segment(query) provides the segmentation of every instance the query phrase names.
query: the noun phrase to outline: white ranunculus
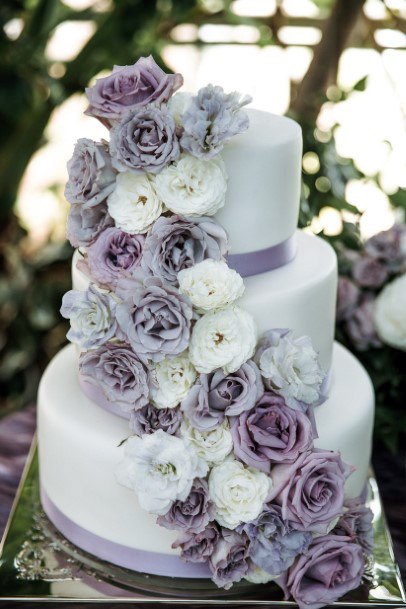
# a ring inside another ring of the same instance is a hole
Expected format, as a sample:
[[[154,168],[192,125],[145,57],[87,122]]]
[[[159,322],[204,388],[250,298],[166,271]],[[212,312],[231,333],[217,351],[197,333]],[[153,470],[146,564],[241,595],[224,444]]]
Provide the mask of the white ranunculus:
[[[402,350],[406,350],[406,273],[391,282],[380,293],[376,300],[374,310],[374,324],[377,332],[382,341],[391,346]]]
[[[253,564],[246,576],[243,578],[253,584],[264,584],[274,580],[278,577],[270,574],[260,567]]]
[[[227,176],[224,163],[220,156],[210,160],[205,160],[186,154],[164,168],[155,178],[155,186],[158,194],[168,209],[175,213],[185,216],[194,216],[213,215],[224,205],[227,186]]]
[[[182,115],[186,110],[193,96],[190,92],[183,91],[185,92],[178,92],[169,99],[167,106],[175,121],[177,127],[182,127]]]
[[[117,467],[116,476],[119,483],[135,492],[141,507],[151,513],[162,515],[168,511],[174,501],[178,499],[184,501],[190,492],[195,477],[205,476],[207,472],[207,463],[197,455],[192,446],[188,444],[182,439],[164,432],[160,429],[154,433],[140,437],[132,436],[124,443],[124,458]]]
[[[188,353],[185,352],[180,355],[171,359],[167,358],[157,364],[153,373],[156,382],[156,386],[152,387],[150,395],[153,403],[158,408],[174,408],[185,398],[196,379],[196,371],[190,361]]]
[[[202,432],[191,426],[185,418],[181,426],[181,435],[188,443],[192,445],[200,457],[211,464],[216,464],[221,463],[233,448],[233,442],[227,419],[223,423],[212,430]]]
[[[163,205],[155,189],[153,179],[147,174],[136,174],[132,172],[124,172],[118,174],[114,191],[108,196],[108,210],[110,215],[115,221],[116,226],[125,232],[133,234],[145,233],[156,219],[160,216],[163,210]]]
[[[235,271],[229,268],[225,262],[211,259],[206,259],[190,268],[181,270],[178,274],[178,278],[180,291],[189,297],[194,307],[200,312],[206,312],[214,309],[221,308],[232,303],[237,299],[241,297],[244,291],[244,285],[242,277]]]
[[[245,467],[241,462],[229,459],[218,465],[214,466],[210,473],[209,480],[209,490],[210,496],[216,507],[216,514],[215,518],[219,524],[234,530],[239,524],[253,520],[259,516],[272,485],[271,479],[265,474],[253,468]]]
[[[242,364],[252,357],[256,343],[256,329],[254,321],[251,315],[237,306],[231,305],[223,309],[206,313],[195,324],[190,342],[189,351],[191,360],[198,372],[209,373],[221,367],[226,374],[234,372],[240,368]]]

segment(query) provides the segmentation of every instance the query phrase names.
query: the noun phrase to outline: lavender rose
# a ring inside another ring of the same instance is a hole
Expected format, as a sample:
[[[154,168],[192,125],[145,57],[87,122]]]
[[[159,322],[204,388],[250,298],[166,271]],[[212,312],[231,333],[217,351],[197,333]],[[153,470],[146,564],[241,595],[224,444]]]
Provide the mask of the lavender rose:
[[[365,566],[362,549],[359,545],[352,543],[348,537],[344,537],[332,535],[326,535],[315,539],[306,553],[299,557],[288,571],[276,581],[284,590],[286,599],[292,596],[301,609],[318,609],[326,605],[330,605],[349,591],[355,589],[360,585]]]
[[[149,403],[141,408],[141,409],[131,413],[130,422],[130,427],[135,434],[139,436],[151,434],[160,429],[171,435],[175,435],[180,426],[182,419],[179,409],[175,408],[167,408],[159,409]]]
[[[344,486],[346,478],[351,474],[352,468],[343,462],[339,453],[320,449],[315,449],[306,453],[302,453],[293,464],[277,464],[272,469],[272,475],[273,485],[268,500],[274,502],[282,508],[282,517],[294,530],[309,531],[320,534],[326,534],[331,528],[332,523],[342,514],[344,502]]]
[[[210,522],[204,530],[199,533],[186,532],[179,537],[172,545],[173,549],[181,548],[180,558],[186,562],[191,562],[195,563],[206,562],[212,554],[215,546],[219,538],[219,531],[216,525]]]
[[[338,322],[342,321],[350,317],[355,310],[359,300],[360,295],[360,291],[356,284],[352,280],[345,276],[340,276],[338,280],[337,301],[336,317]]]
[[[209,497],[208,486],[206,480],[200,478],[196,478],[193,483],[192,489],[185,501],[178,500],[173,503],[169,511],[164,515],[157,517],[157,524],[171,530],[178,530],[187,533],[201,533],[214,518],[215,512],[215,507]]]
[[[359,544],[366,553],[371,553],[374,545],[374,539],[372,523],[373,519],[373,514],[370,508],[366,507],[365,503],[359,498],[354,499],[345,500],[345,512],[341,517],[332,532],[337,535],[346,536],[350,538],[352,542]]]
[[[114,188],[116,174],[113,170],[107,142],[95,142],[86,138],[82,138],[77,141],[75,146],[73,155],[67,164],[69,177],[65,190],[65,198],[72,204],[80,204],[88,206],[93,206],[105,200]]]
[[[386,266],[376,259],[367,255],[365,256],[360,256],[355,263],[352,272],[353,278],[360,286],[375,289],[381,287],[385,282],[389,276],[389,272]]]
[[[114,289],[120,277],[131,276],[140,264],[145,237],[142,235],[131,235],[113,227],[103,230],[94,243],[87,247],[87,257],[85,263],[91,277],[102,285]]]
[[[215,584],[219,587],[225,588],[227,590],[231,588],[234,583],[240,581],[249,570],[248,553],[248,546],[246,537],[228,529],[222,529],[220,537],[215,546],[214,550],[209,559],[209,567],[212,573],[212,578]]]
[[[103,202],[91,207],[81,204],[71,205],[69,212],[67,224],[67,237],[73,247],[87,247],[96,240],[99,235],[107,228],[115,224],[108,213],[106,202]]]
[[[113,72],[105,78],[97,79],[94,86],[85,90],[90,104],[85,113],[90,116],[98,118],[107,126],[114,119],[118,119],[126,112],[146,105],[153,102],[158,103],[167,101],[175,91],[183,85],[183,78],[181,74],[166,74],[156,63],[152,56],[142,57],[132,66],[114,66]]]
[[[240,416],[231,418],[231,432],[233,440],[235,456],[246,464],[266,473],[270,472],[272,462],[291,463],[297,459],[300,453],[307,451],[312,447],[313,438],[312,425],[310,420],[304,413],[287,407],[283,398],[271,392],[267,391],[252,410],[243,412]]]
[[[403,266],[406,260],[406,226],[403,224],[396,224],[388,230],[376,234],[366,241],[364,250],[368,255],[381,261],[388,266],[391,271],[397,271]]]
[[[181,147],[196,157],[205,158],[211,158],[221,152],[225,143],[235,135],[248,129],[249,123],[248,114],[241,108],[252,101],[251,96],[242,96],[236,92],[226,94],[221,87],[209,84],[199,90],[197,95],[190,100],[185,111],[182,115],[183,131],[181,139]]]
[[[370,294],[366,294],[361,297],[359,305],[352,315],[346,320],[345,328],[355,348],[360,351],[364,351],[371,347],[380,347],[382,344],[376,332],[374,324],[374,310],[375,302],[374,297]]]
[[[127,115],[110,130],[110,148],[113,166],[120,172],[131,171],[135,173],[157,173],[166,165],[178,157],[180,151],[176,131],[175,121],[167,108],[151,105],[139,109]]]
[[[125,297],[123,302],[117,306],[116,316],[119,327],[135,352],[156,362],[162,361],[165,357],[178,355],[187,348],[189,340],[191,323],[193,312],[188,298],[180,294],[176,289],[166,285],[158,278],[148,277],[139,285],[134,282],[134,286]]]
[[[220,260],[225,256],[228,250],[227,243],[227,235],[223,228],[212,219],[205,217],[190,219],[185,219],[180,216],[174,215],[170,217],[160,217],[154,224],[146,240],[141,264],[143,269],[152,275],[160,277],[165,281],[174,285],[178,284],[177,276],[179,271],[191,267],[208,258]]]
[[[225,374],[221,369],[209,374],[201,374],[198,380],[181,404],[181,409],[187,416],[192,426],[201,431],[207,431],[215,428],[224,421],[225,416],[234,416],[251,409],[261,397],[264,391],[260,373],[258,368],[252,360],[247,360],[236,373]]]

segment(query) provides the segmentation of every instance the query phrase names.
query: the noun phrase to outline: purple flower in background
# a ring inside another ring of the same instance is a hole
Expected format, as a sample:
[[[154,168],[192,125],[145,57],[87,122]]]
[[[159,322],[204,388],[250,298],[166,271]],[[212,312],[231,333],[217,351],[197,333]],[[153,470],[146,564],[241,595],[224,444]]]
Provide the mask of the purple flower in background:
[[[179,409],[175,408],[167,408],[159,409],[149,403],[139,409],[131,413],[130,422],[130,427],[135,434],[139,436],[151,434],[160,429],[171,435],[175,435],[180,426],[182,419]]]
[[[132,66],[114,66],[113,72],[108,76],[97,80],[94,86],[86,89],[89,105],[85,113],[90,116],[98,118],[108,126],[113,119],[117,119],[129,110],[134,110],[152,102],[159,103],[167,101],[175,91],[183,85],[183,78],[181,74],[166,74],[156,63],[152,56],[142,57]]]
[[[360,286],[375,289],[381,287],[388,278],[389,274],[387,267],[378,260],[370,256],[366,255],[367,256],[360,256],[355,262],[352,272],[353,278]]]
[[[110,154],[107,141],[95,142],[86,138],[81,138],[76,143],[73,154],[67,165],[69,177],[65,190],[65,196],[69,203],[86,205],[87,207],[96,205],[102,202],[114,189],[116,174],[112,167]]]
[[[291,566],[297,555],[306,551],[312,539],[312,533],[297,531],[290,528],[289,523],[282,519],[280,506],[268,504],[266,509],[255,521],[241,525],[236,529],[240,533],[245,533],[250,540],[249,555],[253,562],[268,573],[277,576]]]
[[[233,417],[230,422],[235,456],[248,465],[266,473],[270,472],[272,462],[291,463],[297,459],[300,453],[307,451],[312,447],[313,437],[311,421],[304,413],[287,407],[283,398],[271,392],[266,392],[252,410],[243,412],[239,417]]]
[[[191,562],[195,563],[206,562],[212,554],[215,546],[219,538],[219,531],[216,525],[210,522],[204,530],[199,533],[187,532],[183,533],[172,545],[173,549],[181,548],[180,558],[186,562]]]
[[[325,534],[329,531],[334,520],[343,513],[345,482],[353,469],[343,462],[339,453],[320,449],[314,449],[306,453],[302,453],[293,464],[280,464],[273,466],[271,474],[273,485],[268,500],[280,505],[282,509],[281,513],[284,521],[288,521],[292,529],[303,531],[310,531],[320,534]]]
[[[167,108],[150,105],[141,108],[124,116],[120,122],[113,126],[110,132],[110,149],[113,165],[119,172],[131,171],[138,173],[156,173],[178,156],[180,151],[176,131],[176,126],[172,116]]]
[[[195,478],[192,488],[188,496],[185,501],[176,500],[166,514],[158,517],[157,522],[159,525],[169,529],[181,531],[188,533],[201,533],[214,518],[215,512],[215,507],[209,497],[208,486],[206,480],[199,478]]]
[[[361,292],[357,286],[352,280],[345,276],[340,276],[338,280],[336,317],[338,322],[342,321],[352,315],[358,303]]]
[[[252,101],[251,96],[242,96],[237,92],[226,94],[221,87],[210,84],[199,90],[197,95],[190,100],[186,110],[182,115],[183,133],[180,141],[182,149],[187,151],[197,157],[210,158],[221,152],[225,143],[235,135],[247,130],[249,125],[249,119],[247,113],[241,108]]]
[[[107,228],[115,224],[108,213],[106,201],[90,207],[82,204],[76,204],[70,206],[67,224],[67,237],[73,247],[87,247],[96,240],[97,237]]]
[[[85,349],[91,349],[99,346],[105,343],[114,337],[117,331],[117,325],[115,317],[116,303],[110,295],[101,293],[91,284],[85,292],[76,290],[71,290],[64,294],[60,311],[63,317],[70,320],[71,327],[67,334],[67,339]]]
[[[387,265],[392,271],[396,271],[406,262],[406,250],[405,246],[406,234],[406,226],[403,224],[396,224],[388,230],[376,234],[366,241],[365,246],[365,251],[368,255],[381,261]]]
[[[82,353],[79,360],[79,373],[84,380],[98,387],[109,401],[120,406],[125,411],[137,410],[147,404],[149,399],[150,377],[146,367],[128,346],[109,343],[95,350]]]
[[[249,360],[245,363],[235,373],[225,374],[221,369],[209,374],[200,374],[199,379],[182,402],[181,409],[187,416],[192,426],[201,431],[207,431],[213,429],[224,421],[225,416],[233,416],[251,409],[261,397],[264,391],[259,369],[253,361]]]
[[[177,276],[179,271],[191,267],[207,258],[221,261],[228,251],[227,235],[224,229],[212,219],[205,217],[190,219],[185,219],[180,216],[174,215],[170,217],[160,217],[154,224],[146,239],[141,265],[144,270],[152,275],[160,277],[165,281],[174,285],[178,284]]]
[[[87,249],[87,257],[81,266],[86,266],[91,277],[101,284],[114,289],[120,277],[131,276],[140,264],[145,237],[142,235],[132,235],[124,232],[117,228],[111,227],[103,231],[94,242]]]
[[[234,531],[222,528],[221,534],[209,559],[209,565],[214,583],[219,587],[225,588],[226,590],[232,587],[233,583],[240,581],[249,570],[247,538]]]
[[[374,537],[372,524],[373,518],[373,514],[370,508],[366,507],[365,502],[359,498],[346,500],[344,505],[346,510],[339,520],[332,532],[337,535],[350,537],[351,541],[358,544],[363,548],[365,552],[370,553],[373,551],[374,541]]]
[[[352,543],[349,538],[333,535],[326,535],[315,539],[307,551],[297,559],[287,572],[276,581],[284,590],[286,599],[292,596],[301,609],[318,609],[336,601],[349,591],[355,589],[360,585],[365,566],[362,549],[358,544]]]
[[[117,306],[116,316],[119,327],[136,353],[156,362],[161,361],[166,357],[178,355],[187,348],[189,340],[191,323],[193,312],[188,298],[180,294],[176,289],[166,285],[158,278],[148,277],[139,286],[130,291],[124,301]]]
[[[375,300],[371,294],[366,294],[361,297],[360,303],[352,315],[346,322],[345,327],[349,337],[353,343],[354,347],[360,351],[364,351],[371,347],[380,347],[382,344],[375,330],[373,316]]]

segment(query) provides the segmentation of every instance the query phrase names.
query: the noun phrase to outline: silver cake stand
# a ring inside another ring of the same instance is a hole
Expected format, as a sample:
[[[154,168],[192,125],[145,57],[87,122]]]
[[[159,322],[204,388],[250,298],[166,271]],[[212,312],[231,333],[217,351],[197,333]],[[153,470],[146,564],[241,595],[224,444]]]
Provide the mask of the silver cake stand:
[[[297,607],[294,602],[283,600],[280,589],[275,584],[255,585],[244,582],[237,584],[228,592],[220,590],[207,580],[193,580],[152,576],[127,570],[97,559],[79,549],[63,537],[48,520],[40,507],[36,445],[34,440],[0,548],[0,607],[8,607],[13,604],[25,606],[34,604],[40,606],[48,602],[58,606],[64,603],[89,604],[100,603],[114,605],[130,603],[137,606],[149,605],[238,606]],[[374,514],[375,549],[362,584],[358,589],[351,592],[332,606],[343,607],[406,607],[406,599],[398,568],[394,558],[391,539],[384,515],[375,476],[371,473],[368,481],[369,491],[368,503]]]

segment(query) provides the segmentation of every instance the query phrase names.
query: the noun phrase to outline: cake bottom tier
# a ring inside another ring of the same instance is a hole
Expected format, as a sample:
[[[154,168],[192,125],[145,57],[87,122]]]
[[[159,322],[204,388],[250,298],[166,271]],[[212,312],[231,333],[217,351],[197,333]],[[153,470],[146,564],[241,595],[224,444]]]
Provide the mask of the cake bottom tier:
[[[134,493],[116,483],[114,471],[123,454],[118,445],[129,435],[128,422],[100,408],[86,397],[80,389],[77,376],[77,356],[73,345],[64,348],[50,363],[41,381],[38,404],[38,431],[41,493],[43,507],[49,518],[65,536],[82,549],[121,566],[146,573],[187,578],[206,578],[211,577],[205,564],[187,564],[181,561],[171,546],[178,534],[156,525],[156,518],[139,507]],[[365,484],[370,457],[374,410],[373,388],[368,375],[353,355],[336,343],[333,356],[333,380],[330,397],[315,413],[319,437],[315,443],[317,447],[340,451],[344,460],[357,468],[346,483],[346,494],[350,497],[361,495]]]

